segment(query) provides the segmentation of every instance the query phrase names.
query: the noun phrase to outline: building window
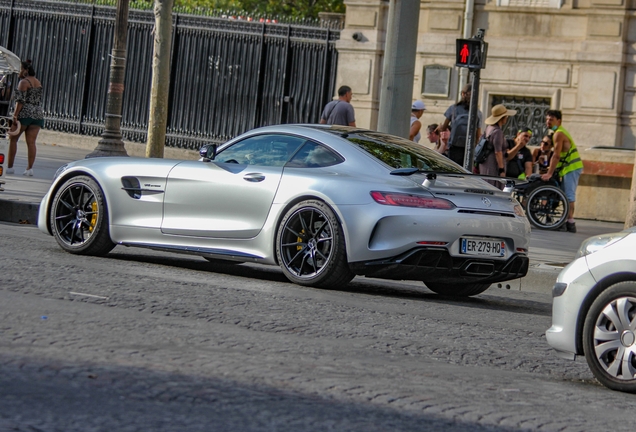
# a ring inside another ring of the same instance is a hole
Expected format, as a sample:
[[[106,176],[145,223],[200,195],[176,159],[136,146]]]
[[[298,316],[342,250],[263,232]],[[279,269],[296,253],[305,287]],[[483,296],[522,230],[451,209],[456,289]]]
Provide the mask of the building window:
[[[492,106],[499,104],[505,105],[507,109],[517,110],[517,114],[509,118],[503,129],[505,136],[514,138],[520,126],[528,126],[533,132],[529,145],[540,145],[541,138],[548,132],[545,123],[546,112],[551,108],[551,102],[550,98],[539,98],[496,95],[492,97]]]
[[[505,6],[528,7],[532,7],[555,8],[561,8],[565,0],[497,0],[496,6]]]

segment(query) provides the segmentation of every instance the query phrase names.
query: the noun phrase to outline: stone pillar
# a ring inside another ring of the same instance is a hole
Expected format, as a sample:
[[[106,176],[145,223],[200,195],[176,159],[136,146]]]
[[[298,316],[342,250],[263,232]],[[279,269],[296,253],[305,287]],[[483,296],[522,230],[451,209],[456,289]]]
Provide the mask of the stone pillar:
[[[344,0],[347,10],[344,29],[342,30],[340,39],[336,45],[338,52],[338,65],[336,89],[343,84],[352,87],[353,97],[351,102],[355,110],[356,120],[356,125],[363,128],[376,129],[378,118],[378,110],[380,94],[380,78],[382,73],[385,38],[389,3],[384,0]]]

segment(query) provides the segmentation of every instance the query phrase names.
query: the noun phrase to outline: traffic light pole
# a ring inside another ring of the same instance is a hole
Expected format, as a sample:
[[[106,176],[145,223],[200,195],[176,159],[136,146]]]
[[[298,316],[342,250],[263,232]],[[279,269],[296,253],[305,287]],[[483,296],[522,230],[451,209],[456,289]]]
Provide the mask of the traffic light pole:
[[[464,160],[463,167],[472,172],[473,170],[474,150],[476,143],[477,120],[480,77],[480,73],[481,67],[477,68],[471,68],[470,70],[473,76],[469,112],[469,118],[466,141]],[[478,29],[478,32],[475,38],[483,42],[485,31],[482,29]],[[483,51],[481,55],[485,55]]]
[[[463,167],[472,172],[474,156],[475,141],[476,139],[478,103],[480,79],[480,69],[472,70],[472,76],[473,74],[469,114],[469,118],[464,159]]]

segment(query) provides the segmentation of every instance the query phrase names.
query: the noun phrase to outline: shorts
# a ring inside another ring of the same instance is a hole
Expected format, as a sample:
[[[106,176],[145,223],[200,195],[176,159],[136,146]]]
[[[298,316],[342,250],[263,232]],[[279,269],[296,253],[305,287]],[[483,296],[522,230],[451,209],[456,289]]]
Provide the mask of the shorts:
[[[21,125],[25,127],[32,125],[42,127],[40,128],[44,127],[44,120],[42,119],[25,118],[27,117],[23,118],[18,118],[18,121],[19,119]]]
[[[568,173],[563,176],[561,187],[569,203],[570,202],[576,202],[576,191],[581,173],[582,173],[582,169],[579,169]]]

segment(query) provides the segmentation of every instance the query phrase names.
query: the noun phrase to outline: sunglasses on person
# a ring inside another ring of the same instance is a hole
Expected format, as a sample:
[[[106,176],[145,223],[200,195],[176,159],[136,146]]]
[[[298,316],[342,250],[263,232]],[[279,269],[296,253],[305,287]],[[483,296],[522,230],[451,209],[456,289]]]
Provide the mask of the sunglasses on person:
[[[541,143],[542,144],[552,145],[551,144],[551,142],[542,140]]]

